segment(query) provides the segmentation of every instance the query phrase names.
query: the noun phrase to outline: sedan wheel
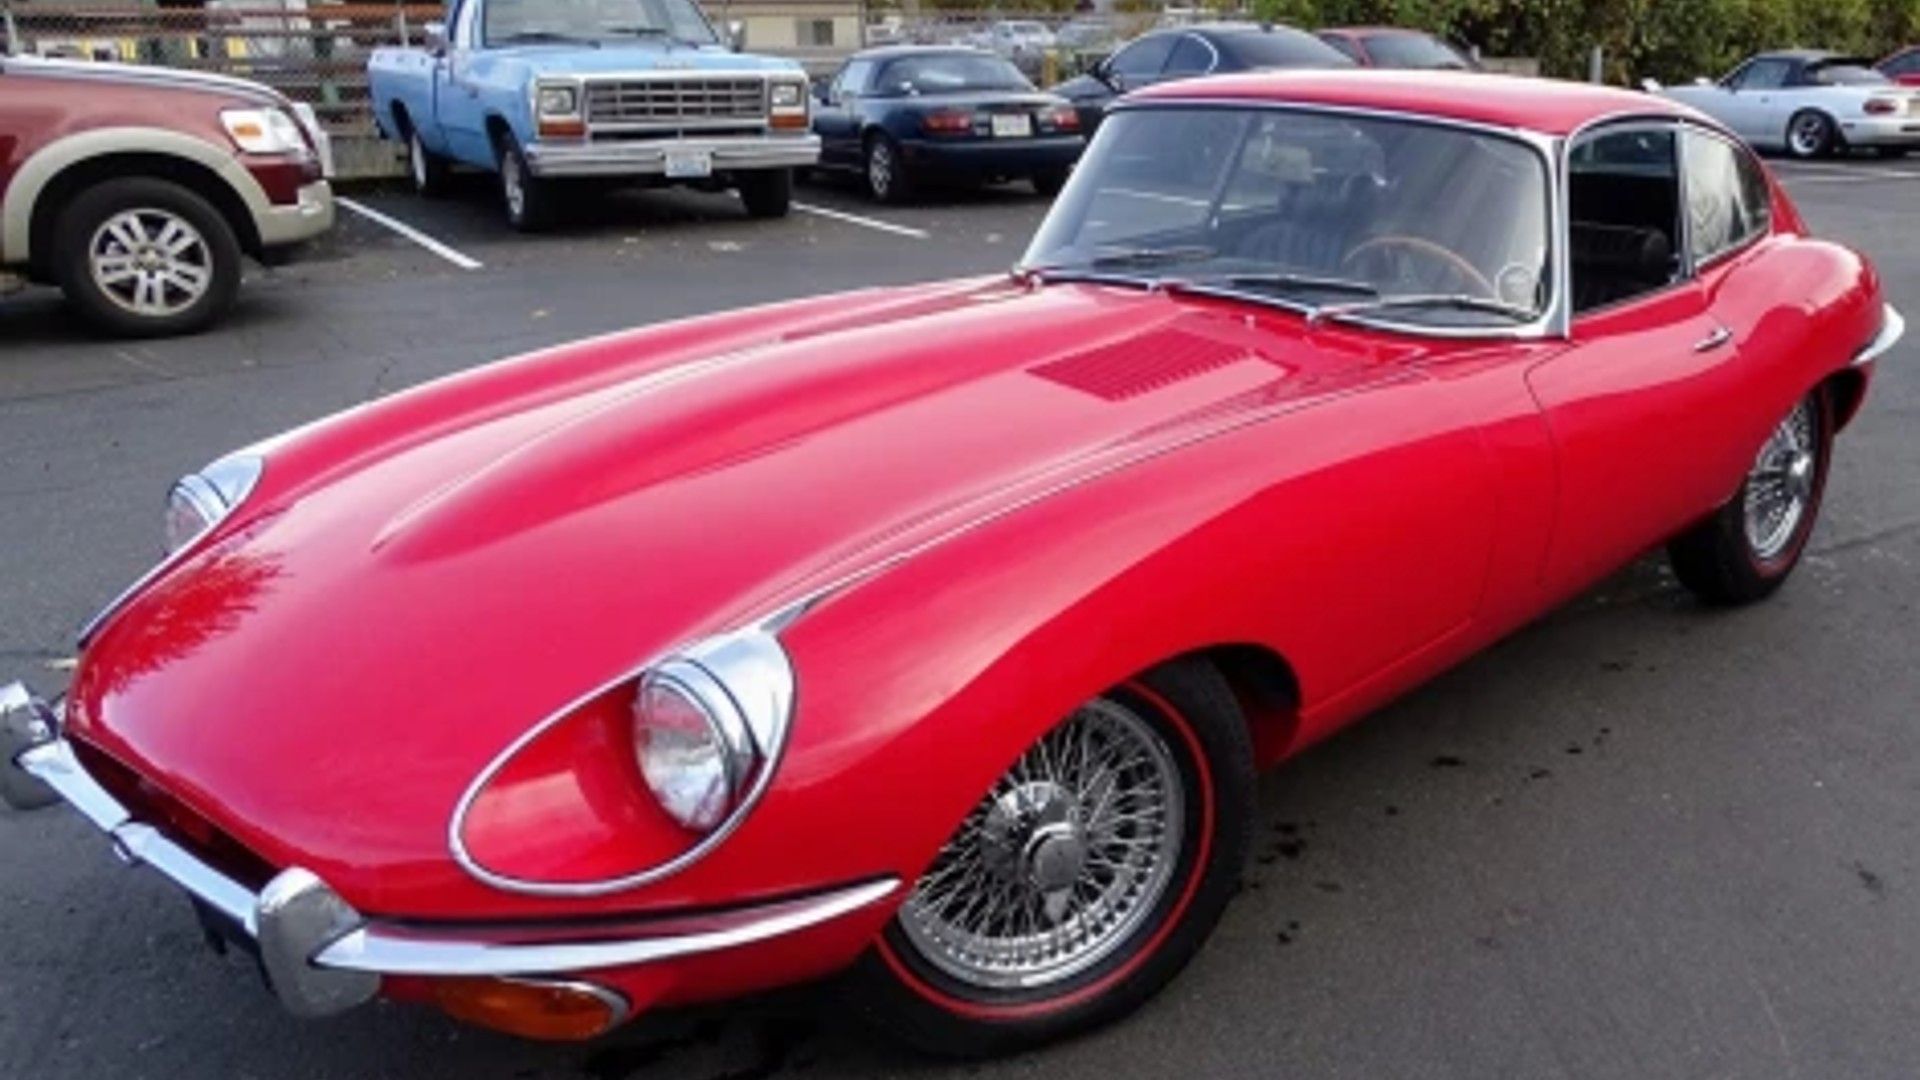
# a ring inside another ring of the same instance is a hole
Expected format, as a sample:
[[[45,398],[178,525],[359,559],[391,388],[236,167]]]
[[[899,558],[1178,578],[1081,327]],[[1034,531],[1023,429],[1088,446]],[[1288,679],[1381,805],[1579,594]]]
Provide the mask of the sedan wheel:
[[[912,185],[896,145],[884,135],[876,135],[868,140],[865,157],[865,176],[870,195],[877,201],[888,203],[904,202],[910,198]]]
[[[1835,134],[1832,122],[1825,114],[1810,110],[1795,114],[1789,122],[1787,140],[1787,149],[1792,156],[1802,159],[1808,159],[1826,156],[1834,148]]]
[[[1817,517],[1830,460],[1832,420],[1827,395],[1819,389],[1800,401],[1775,427],[1759,450],[1739,493],[1714,515],[1670,544],[1669,557],[1681,583],[1711,604],[1742,604],[1761,599],[1775,591],[1797,565]]]
[[[1036,741],[985,793],[928,866],[860,973],[887,1031],[929,1051],[970,1056],[1013,1050],[1117,1018],[1144,1001],[1182,967],[1208,935],[1239,879],[1252,811],[1252,754],[1245,721],[1217,671],[1202,662],[1172,664],[1087,702]]]

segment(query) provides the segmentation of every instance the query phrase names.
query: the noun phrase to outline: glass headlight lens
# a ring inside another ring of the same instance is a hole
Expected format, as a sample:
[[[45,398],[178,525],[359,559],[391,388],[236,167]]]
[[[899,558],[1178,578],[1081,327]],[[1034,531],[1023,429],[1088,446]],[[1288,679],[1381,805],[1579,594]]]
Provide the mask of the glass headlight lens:
[[[259,109],[229,109],[221,113],[222,124],[237,147],[245,152],[265,154],[286,153],[307,150],[307,144],[296,121],[279,108]]]
[[[788,82],[773,83],[770,89],[770,99],[772,107],[776,109],[793,109],[801,107],[805,101],[805,90],[800,84]]]
[[[169,554],[175,553],[193,542],[224,519],[245,500],[257,483],[263,469],[262,459],[250,455],[222,459],[203,470],[181,478],[169,492],[164,522],[165,543]]]
[[[703,700],[700,694],[672,675],[653,673],[642,681],[633,706],[633,731],[636,759],[648,788],[670,816],[689,829],[704,832],[717,827],[731,812],[753,763],[753,748],[744,732],[730,728],[720,710]]]
[[[570,86],[542,86],[538,92],[538,107],[541,115],[556,116],[572,115],[578,111],[578,90]]]

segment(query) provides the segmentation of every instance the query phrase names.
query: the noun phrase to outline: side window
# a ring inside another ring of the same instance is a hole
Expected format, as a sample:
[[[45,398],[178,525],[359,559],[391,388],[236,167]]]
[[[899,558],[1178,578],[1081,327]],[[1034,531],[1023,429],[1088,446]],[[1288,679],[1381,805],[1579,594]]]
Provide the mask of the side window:
[[[1638,125],[1594,134],[1574,147],[1569,156],[1569,247],[1573,305],[1576,313],[1602,307],[1661,289],[1678,279],[1680,271],[1680,171],[1675,130],[1669,125]]]
[[[1686,133],[1684,150],[1686,206],[1691,256],[1697,265],[1741,246],[1767,230],[1770,224],[1769,188],[1758,166],[1747,152],[1721,137],[1690,130]]]
[[[1882,70],[1890,76],[1908,75],[1920,72],[1920,50],[1915,50],[1898,55],[1887,63]]]
[[[1323,32],[1317,35],[1323,42],[1331,46],[1357,63],[1364,60],[1357,45],[1345,35]]]
[[[868,77],[873,67],[873,62],[869,60],[854,60],[844,66],[829,90],[829,101],[836,103],[841,103],[864,92],[868,86]]]
[[[476,12],[479,5],[471,0],[457,0],[447,25],[450,45],[455,48],[470,48],[479,45],[474,25]]]
[[[1165,67],[1166,74],[1177,76],[1192,76],[1208,73],[1214,68],[1216,58],[1213,48],[1194,35],[1186,35],[1179,38],[1172,50]]]
[[[1793,67],[1788,61],[1776,59],[1760,59],[1752,62],[1733,77],[1728,84],[1734,89],[1748,91],[1775,89],[1784,85]]]
[[[1174,38],[1167,35],[1159,35],[1140,40],[1122,50],[1113,57],[1110,67],[1113,72],[1129,79],[1151,78],[1160,74],[1174,45]]]

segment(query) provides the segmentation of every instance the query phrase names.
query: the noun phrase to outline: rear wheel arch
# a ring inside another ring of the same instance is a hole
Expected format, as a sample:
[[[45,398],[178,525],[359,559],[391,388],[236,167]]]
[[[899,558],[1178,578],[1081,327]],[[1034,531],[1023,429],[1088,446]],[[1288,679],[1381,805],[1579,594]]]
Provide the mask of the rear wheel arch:
[[[28,236],[32,270],[36,278],[50,277],[54,230],[63,210],[76,196],[101,182],[132,177],[149,177],[179,184],[210,202],[233,230],[244,252],[257,258],[263,250],[259,233],[245,199],[220,175],[201,163],[165,153],[139,151],[101,154],[81,159],[61,169],[41,188],[33,204]]]

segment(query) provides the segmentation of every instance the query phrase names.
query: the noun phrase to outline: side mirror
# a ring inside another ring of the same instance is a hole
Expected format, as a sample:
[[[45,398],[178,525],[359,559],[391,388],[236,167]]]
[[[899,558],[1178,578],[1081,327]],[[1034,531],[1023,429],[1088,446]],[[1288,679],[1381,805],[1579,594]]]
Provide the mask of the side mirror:
[[[814,79],[811,84],[812,95],[818,105],[831,105],[830,88],[829,83],[823,79]]]
[[[1101,59],[1088,69],[1088,74],[1101,83],[1117,91],[1119,87],[1116,81],[1116,77],[1108,59]]]
[[[745,22],[741,20],[732,20],[727,23],[726,29],[727,45],[730,50],[737,52],[742,50],[745,46],[747,30]]]
[[[1641,80],[1641,89],[1645,92],[1651,94],[1656,94],[1660,92],[1662,88],[1661,83],[1657,80],[1649,77]]]
[[[447,51],[448,44],[447,37],[447,25],[443,22],[428,22],[423,25],[423,35],[425,48],[430,54],[441,55]]]

